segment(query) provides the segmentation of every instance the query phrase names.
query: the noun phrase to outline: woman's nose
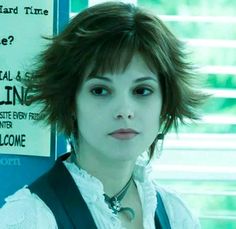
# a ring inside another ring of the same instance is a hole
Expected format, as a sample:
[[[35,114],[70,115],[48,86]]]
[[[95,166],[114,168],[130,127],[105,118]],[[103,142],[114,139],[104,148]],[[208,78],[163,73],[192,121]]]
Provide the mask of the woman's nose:
[[[115,117],[117,119],[133,119],[134,117],[134,113],[132,112],[120,112],[116,114]]]
[[[134,111],[132,107],[131,101],[128,101],[128,99],[122,99],[124,100],[120,101],[120,105],[117,107],[116,108],[114,114],[114,118],[117,119],[133,119],[134,117]]]

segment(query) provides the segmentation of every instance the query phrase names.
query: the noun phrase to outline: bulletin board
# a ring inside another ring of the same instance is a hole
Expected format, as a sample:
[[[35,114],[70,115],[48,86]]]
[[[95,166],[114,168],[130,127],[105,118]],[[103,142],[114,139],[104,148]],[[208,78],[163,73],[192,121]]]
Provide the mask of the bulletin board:
[[[68,22],[70,9],[68,0],[0,0],[0,101],[0,207],[3,202],[4,197],[24,184],[28,184],[39,176],[43,172],[52,165],[60,150],[58,146],[64,149],[65,147],[63,136],[57,136],[53,127],[47,126],[43,123],[37,121],[42,114],[40,112],[40,105],[32,104],[28,103],[29,93],[22,83],[22,79],[28,77],[30,71],[34,68],[37,55],[47,46],[49,41],[41,37],[51,37],[61,31]]]
[[[5,4],[0,5],[0,68],[0,146],[1,148],[0,153],[24,155],[46,156],[50,156],[51,132],[50,127],[46,127],[36,121],[41,117],[40,106],[29,105],[28,99],[29,95],[28,91],[22,84],[22,79],[29,77],[29,71],[33,68],[34,58],[44,47],[48,42],[41,37],[46,36],[52,37],[53,33],[53,1],[43,1],[33,0],[29,1],[15,0],[9,1],[1,1]]]

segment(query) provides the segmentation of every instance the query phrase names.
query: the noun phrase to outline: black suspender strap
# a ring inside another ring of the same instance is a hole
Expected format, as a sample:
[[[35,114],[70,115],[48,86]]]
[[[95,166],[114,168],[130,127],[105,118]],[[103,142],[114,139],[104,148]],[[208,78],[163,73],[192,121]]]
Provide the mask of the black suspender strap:
[[[54,215],[59,229],[64,229],[70,228],[89,229],[97,229],[92,216],[74,181],[62,162],[71,154],[66,154],[61,157],[59,157],[52,169],[48,173],[44,175],[35,182],[29,186],[30,191],[36,193],[46,204],[50,208]]]
[[[171,229],[171,228],[170,224],[169,219],[166,212],[162,199],[158,191],[157,194],[157,208],[155,214],[155,225],[156,229]]]
[[[59,229],[70,229],[74,228],[85,229],[97,229],[96,225],[90,212],[86,204],[73,179],[68,171],[62,162],[71,155],[68,153],[58,158],[55,164],[50,171],[42,176],[30,185],[28,187],[32,193],[34,193],[38,195],[50,209],[54,215]],[[155,214],[155,225],[156,229],[171,229],[168,217],[161,197],[157,191],[157,208]]]

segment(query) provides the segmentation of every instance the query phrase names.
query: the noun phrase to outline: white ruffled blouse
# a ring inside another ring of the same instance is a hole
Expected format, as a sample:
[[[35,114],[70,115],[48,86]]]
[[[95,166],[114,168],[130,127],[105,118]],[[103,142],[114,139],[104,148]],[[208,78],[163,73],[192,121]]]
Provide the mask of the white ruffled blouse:
[[[14,194],[5,199],[6,202],[0,210],[0,229],[54,229],[58,228],[53,214],[44,202],[35,194],[31,193],[29,189],[25,186]],[[143,211],[143,229],[155,229],[154,216],[157,205],[156,190],[160,193],[167,212],[172,229],[199,229],[200,227],[197,219],[193,217],[193,216],[180,198],[175,194],[156,185],[146,177],[144,181],[140,178],[140,174],[136,171],[134,171],[134,179],[138,189]],[[112,211],[104,201],[104,192],[102,183],[96,178],[90,175],[84,170],[80,169],[73,163],[64,162],[64,164],[72,176],[92,215],[95,223],[98,229],[126,229],[122,226],[118,217],[112,213]]]

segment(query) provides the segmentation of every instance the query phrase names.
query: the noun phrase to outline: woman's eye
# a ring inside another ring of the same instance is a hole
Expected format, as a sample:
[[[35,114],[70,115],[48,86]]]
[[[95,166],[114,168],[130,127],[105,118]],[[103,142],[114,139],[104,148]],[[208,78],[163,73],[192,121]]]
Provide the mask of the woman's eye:
[[[97,88],[93,88],[91,91],[92,94],[98,96],[104,96],[108,94],[109,93],[107,89],[100,87],[95,87]]]
[[[135,94],[143,96],[147,96],[153,93],[153,91],[151,89],[147,88],[138,88],[135,90]]]

